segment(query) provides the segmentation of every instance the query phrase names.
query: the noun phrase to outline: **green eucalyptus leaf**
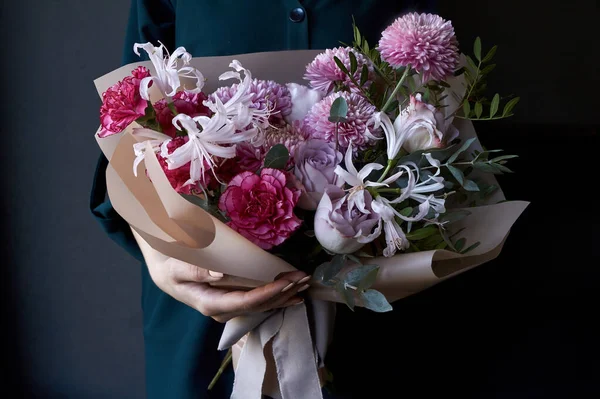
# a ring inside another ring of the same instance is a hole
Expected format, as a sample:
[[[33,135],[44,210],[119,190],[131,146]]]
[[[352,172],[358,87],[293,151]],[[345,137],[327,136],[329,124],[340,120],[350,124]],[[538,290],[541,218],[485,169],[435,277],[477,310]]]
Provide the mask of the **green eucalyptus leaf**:
[[[480,37],[478,37],[475,39],[473,51],[475,56],[478,61],[481,61],[481,41]]]
[[[345,122],[346,120],[348,109],[348,105],[346,101],[343,97],[337,97],[332,104],[330,111],[329,121],[334,123],[341,122]]]
[[[342,297],[347,306],[354,312],[355,302],[354,294],[353,290],[346,288],[344,282],[340,281],[335,286],[336,290]]]
[[[428,226],[414,231],[410,233],[406,234],[406,238],[411,241],[415,241],[424,239],[438,232],[438,228],[435,226]]]
[[[468,100],[465,100],[463,104],[463,116],[466,118],[468,118],[470,114],[471,110],[470,104]]]
[[[509,159],[518,158],[518,155],[505,155],[501,156],[491,159],[490,162],[497,162]]]
[[[474,168],[481,171],[485,173],[500,174],[501,174],[501,172],[499,168],[497,168],[495,164],[491,164],[487,162],[477,162],[473,164]]]
[[[345,65],[342,62],[337,56],[334,56],[334,61],[340,70],[347,75],[349,75],[349,72]]]
[[[508,173],[515,173],[512,170],[505,166],[500,164],[495,164],[495,165],[501,172]]]
[[[459,169],[451,165],[446,165],[449,170],[451,173],[461,186],[463,186],[464,182],[464,176],[463,172]]]
[[[490,107],[490,118],[495,117],[493,116],[497,113],[499,104],[500,98],[499,94],[496,93],[493,98]]]
[[[482,63],[485,63],[490,61],[494,56],[497,50],[498,45],[494,45],[488,52],[484,58],[483,57]]]
[[[272,147],[266,155],[264,161],[264,168],[283,169],[285,168],[289,160],[289,152],[285,145],[281,144],[277,144]]]
[[[460,252],[464,246],[466,242],[466,240],[465,238],[461,238],[455,242],[454,246],[457,252]]]
[[[379,268],[377,265],[364,265],[352,269],[347,273],[345,275],[343,281],[347,284],[358,287],[365,278],[373,279],[370,284],[369,283],[367,289],[371,285],[378,272]],[[374,272],[374,276],[369,276],[372,272]]]
[[[314,279],[319,282],[324,282],[325,272],[325,270],[329,267],[330,267],[331,262],[324,262],[317,267],[313,273],[313,279]]]
[[[348,53],[350,61],[350,74],[353,76],[357,70],[357,60],[355,55],[353,51],[349,51]]]
[[[475,182],[471,180],[465,179],[464,182],[463,186],[467,192],[468,191],[476,192],[480,191],[479,187],[478,186]]]
[[[361,71],[360,82],[360,86],[362,86],[368,81],[369,77],[369,70],[366,64],[363,64],[362,70]]]
[[[450,157],[447,162],[449,164],[453,163],[458,157],[460,154],[467,150],[476,139],[477,138],[473,137],[465,141],[457,151],[453,153]]]
[[[350,260],[360,265],[362,265],[362,263],[358,257],[354,255],[350,254],[346,254],[346,257]]]
[[[475,110],[475,114],[477,118],[481,118],[480,117],[483,111],[483,108],[481,102],[477,101],[479,102],[476,102],[474,110]]]
[[[324,270],[324,280],[330,280],[337,276],[344,266],[346,258],[344,255],[335,255],[332,259],[330,263],[330,267],[329,267]]]
[[[502,116],[504,117],[509,115],[512,110],[520,100],[520,97],[516,97],[514,98],[505,104],[503,112]]]
[[[378,291],[370,289],[361,294],[364,306],[369,309],[376,312],[387,312],[393,309],[383,294]]]

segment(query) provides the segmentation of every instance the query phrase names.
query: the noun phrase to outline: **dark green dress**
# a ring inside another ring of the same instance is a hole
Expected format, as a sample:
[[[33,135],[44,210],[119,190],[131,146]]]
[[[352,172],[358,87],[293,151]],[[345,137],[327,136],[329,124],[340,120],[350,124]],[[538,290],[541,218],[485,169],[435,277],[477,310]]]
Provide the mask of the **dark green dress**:
[[[427,11],[433,8],[433,1],[415,2],[388,0],[308,0],[304,1],[284,0],[206,0],[132,0],[123,58],[124,63],[141,61],[132,51],[134,42],[163,42],[170,51],[182,45],[194,56],[211,56],[292,49],[329,48],[352,41],[352,15],[363,33],[373,46],[377,43],[381,31],[401,13],[411,10]],[[141,263],[142,283],[142,301],[146,364],[146,385],[148,398],[169,399],[229,398],[233,375],[230,367],[210,394],[206,388],[217,370],[224,354],[216,350],[223,326],[162,292],[151,280],[142,256],[126,222],[116,213],[106,195],[105,171],[108,161],[102,155],[98,162],[91,198],[91,211],[108,235]],[[336,339],[328,355],[328,365],[334,374],[335,384],[340,393],[339,397],[389,397],[376,391],[380,388],[384,392],[397,383],[381,373],[386,353],[378,345],[357,347],[357,342],[345,342],[345,338],[355,340],[361,335],[360,329],[368,325],[369,329],[364,331],[365,338],[374,331],[389,331],[394,321],[389,316],[375,317],[366,312],[351,313],[341,309],[336,324]]]

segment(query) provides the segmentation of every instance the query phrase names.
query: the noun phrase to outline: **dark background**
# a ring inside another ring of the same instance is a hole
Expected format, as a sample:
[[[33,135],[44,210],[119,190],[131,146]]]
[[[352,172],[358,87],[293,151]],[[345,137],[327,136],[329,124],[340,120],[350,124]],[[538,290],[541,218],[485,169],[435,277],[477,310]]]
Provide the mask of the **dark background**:
[[[396,372],[400,396],[404,380],[422,384],[422,393],[445,392],[463,397],[494,398],[600,397],[598,327],[598,227],[598,127],[597,6],[595,1],[478,1],[441,2],[441,14],[453,21],[463,51],[470,51],[476,33],[482,37],[484,49],[498,43],[497,71],[489,86],[504,94],[515,93],[522,97],[515,116],[507,121],[475,124],[483,144],[521,155],[512,165],[517,174],[499,178],[507,198],[533,202],[516,224],[500,258],[395,305],[407,314],[405,324],[374,338],[377,343],[389,338],[395,345],[406,345],[406,355]],[[129,1],[22,0],[0,4],[0,28],[3,49],[2,88],[2,196],[3,262],[2,295],[3,369],[0,390],[15,387],[23,392],[9,397],[144,398],[144,377],[138,264],[103,234],[88,210],[88,195],[99,150],[92,136],[98,124],[99,101],[92,80],[119,66]]]

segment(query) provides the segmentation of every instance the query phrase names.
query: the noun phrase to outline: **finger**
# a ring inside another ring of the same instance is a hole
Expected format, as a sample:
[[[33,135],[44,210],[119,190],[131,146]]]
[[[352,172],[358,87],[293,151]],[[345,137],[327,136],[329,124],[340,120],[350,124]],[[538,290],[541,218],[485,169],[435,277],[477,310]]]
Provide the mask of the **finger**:
[[[170,277],[175,283],[188,282],[207,283],[221,280],[223,278],[223,274],[205,269],[195,265],[174,258],[170,258],[165,262],[169,270]]]
[[[252,309],[252,311],[262,312],[281,307],[292,298],[296,296],[299,293],[304,291],[310,287],[306,283],[310,277],[308,276],[298,281],[290,290],[289,290],[276,296],[272,299],[267,301],[261,305],[258,309]]]

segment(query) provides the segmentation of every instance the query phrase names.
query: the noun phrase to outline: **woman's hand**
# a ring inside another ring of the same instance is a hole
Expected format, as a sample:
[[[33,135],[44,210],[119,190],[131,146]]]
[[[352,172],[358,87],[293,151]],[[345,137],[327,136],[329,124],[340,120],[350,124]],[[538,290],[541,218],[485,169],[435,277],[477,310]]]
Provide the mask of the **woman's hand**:
[[[300,271],[282,273],[276,277],[275,281],[247,291],[213,287],[209,283],[220,282],[227,282],[231,277],[207,270],[165,255],[155,250],[133,230],[132,230],[146,261],[150,276],[156,285],[163,291],[177,300],[222,323],[226,322],[234,317],[249,313],[258,312],[295,305],[303,302],[302,298],[295,295],[308,288],[307,282],[310,277]]]

